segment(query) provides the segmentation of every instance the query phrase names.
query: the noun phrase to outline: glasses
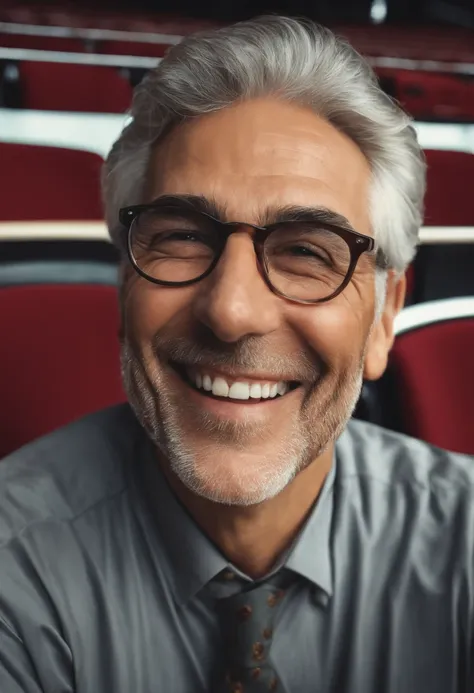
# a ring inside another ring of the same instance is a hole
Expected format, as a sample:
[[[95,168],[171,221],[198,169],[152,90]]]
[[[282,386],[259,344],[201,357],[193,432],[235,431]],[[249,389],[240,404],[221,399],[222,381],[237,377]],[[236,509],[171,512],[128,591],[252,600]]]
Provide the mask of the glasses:
[[[204,211],[198,210],[190,203],[181,200],[173,202],[162,199],[150,204],[122,208],[119,214],[120,222],[127,230],[127,248],[130,261],[137,272],[149,281],[162,286],[182,287],[194,284],[209,276],[218,263],[230,235],[247,227],[253,231],[252,236],[259,267],[268,286],[276,294],[293,302],[313,304],[328,301],[341,293],[350,281],[361,255],[374,250],[374,239],[351,230],[315,218],[315,214],[303,208],[289,220],[277,222],[264,227],[242,222],[224,222]]]

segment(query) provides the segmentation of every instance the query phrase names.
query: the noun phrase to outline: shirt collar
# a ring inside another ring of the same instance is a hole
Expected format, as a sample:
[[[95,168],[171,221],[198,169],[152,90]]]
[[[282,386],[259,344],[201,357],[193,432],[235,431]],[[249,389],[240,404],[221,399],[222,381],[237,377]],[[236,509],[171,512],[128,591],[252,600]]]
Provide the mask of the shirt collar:
[[[305,525],[296,540],[285,563],[285,567],[302,576],[324,591],[328,597],[332,597],[333,587],[333,579],[330,544],[334,497],[334,483],[336,471],[336,464],[334,460],[317,500]]]

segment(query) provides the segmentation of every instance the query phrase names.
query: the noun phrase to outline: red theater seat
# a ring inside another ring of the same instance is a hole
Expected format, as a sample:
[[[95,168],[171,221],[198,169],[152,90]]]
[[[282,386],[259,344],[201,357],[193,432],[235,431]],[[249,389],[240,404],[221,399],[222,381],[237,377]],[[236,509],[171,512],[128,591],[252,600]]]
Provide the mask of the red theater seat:
[[[91,152],[63,148],[9,143],[0,143],[0,159],[3,171],[8,173],[2,178],[2,189],[0,197],[0,221],[68,220],[95,220],[103,217],[100,190],[100,174],[102,163],[101,157]]]
[[[31,109],[61,111],[124,113],[130,105],[132,96],[132,88],[128,80],[117,68],[82,64],[34,62],[22,61],[19,65],[20,79],[23,107]]]
[[[45,284],[0,288],[0,323],[2,327],[2,338],[0,342],[0,362],[5,366],[0,369],[0,459],[28,442],[92,411],[120,402],[125,399],[120,379],[118,333],[119,321],[117,290],[112,286],[76,284],[50,285]]]
[[[153,57],[163,57],[172,44],[166,43],[158,43],[142,41],[108,40],[102,40],[97,43],[96,51],[103,54],[132,56]]]
[[[2,48],[14,48],[40,50],[74,52],[83,52],[87,49],[85,41],[79,39],[68,37],[42,36],[23,34],[0,33],[0,44]]]
[[[474,405],[474,299],[470,297],[425,303],[406,308],[399,317],[396,339],[390,360],[391,377],[395,388],[403,430],[409,434],[443,448],[450,450],[474,455],[474,428],[473,423]]]
[[[468,192],[474,188],[474,154],[460,151],[426,150],[427,167],[427,191],[425,199],[425,224],[432,226],[459,226],[474,225],[474,197]]]

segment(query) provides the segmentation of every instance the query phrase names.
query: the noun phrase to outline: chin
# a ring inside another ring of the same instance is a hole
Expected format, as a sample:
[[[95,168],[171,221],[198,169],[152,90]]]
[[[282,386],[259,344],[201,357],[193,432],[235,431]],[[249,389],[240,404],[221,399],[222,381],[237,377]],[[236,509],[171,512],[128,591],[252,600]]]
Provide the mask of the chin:
[[[185,439],[181,438],[178,449],[171,440],[167,452],[168,463],[171,470],[184,486],[193,493],[216,503],[238,506],[248,506],[260,504],[276,496],[288,485],[298,472],[302,465],[299,457],[288,455],[288,450],[283,454],[277,450],[258,451],[246,452],[213,445],[201,446],[190,441],[187,452]]]

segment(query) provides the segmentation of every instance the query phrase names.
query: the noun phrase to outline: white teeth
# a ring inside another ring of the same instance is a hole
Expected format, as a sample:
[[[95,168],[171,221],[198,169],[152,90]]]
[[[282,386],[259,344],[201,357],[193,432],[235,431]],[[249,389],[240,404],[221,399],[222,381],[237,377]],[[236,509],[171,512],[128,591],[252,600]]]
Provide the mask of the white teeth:
[[[259,399],[262,397],[262,387],[261,385],[257,383],[253,383],[250,387],[250,398]]]
[[[228,397],[234,399],[245,400],[249,399],[250,395],[250,387],[248,383],[235,382],[231,386],[228,393]]]
[[[258,399],[271,399],[286,394],[289,388],[288,384],[283,381],[276,383],[260,383],[234,382],[230,383],[224,378],[220,376],[213,378],[207,374],[198,373],[188,368],[188,376],[198,389],[202,389],[219,397],[226,397],[239,400]]]
[[[218,396],[227,397],[229,393],[229,387],[227,383],[224,379],[220,377],[216,377],[212,384],[212,395]]]

